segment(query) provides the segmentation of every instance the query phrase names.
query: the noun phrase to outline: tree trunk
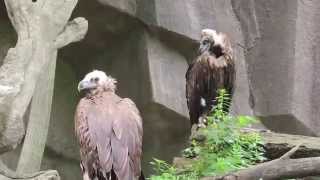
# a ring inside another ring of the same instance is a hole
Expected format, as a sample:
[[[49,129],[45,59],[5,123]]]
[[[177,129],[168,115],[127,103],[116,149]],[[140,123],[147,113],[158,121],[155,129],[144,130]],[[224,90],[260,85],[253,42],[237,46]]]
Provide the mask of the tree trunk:
[[[33,98],[26,136],[18,165],[18,174],[26,174],[34,173],[39,170],[42,158],[48,131],[50,116],[53,88],[55,66],[58,49],[72,42],[81,40],[86,34],[88,27],[87,21],[83,18],[77,18],[70,22],[68,22],[72,12],[77,3],[77,0],[4,0],[6,5],[9,17],[17,33],[18,37],[16,47],[9,50],[3,64],[0,68],[0,154],[14,149],[21,141],[25,133],[23,117],[32,99]]]
[[[17,171],[19,173],[32,173],[40,170],[41,162],[45,147],[49,126],[50,115],[51,109],[54,86],[54,81],[56,62],[56,52],[52,60],[47,68],[42,74],[37,84],[35,94],[33,95],[30,114],[29,118],[30,120],[28,124],[27,132],[24,141],[25,142],[22,150],[18,164]]]

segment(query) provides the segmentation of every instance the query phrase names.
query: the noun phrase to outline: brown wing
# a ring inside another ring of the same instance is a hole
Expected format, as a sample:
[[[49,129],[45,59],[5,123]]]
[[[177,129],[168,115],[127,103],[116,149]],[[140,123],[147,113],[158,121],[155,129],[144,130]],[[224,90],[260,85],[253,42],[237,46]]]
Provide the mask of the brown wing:
[[[230,94],[230,98],[232,98],[234,92],[236,76],[236,72],[234,60],[233,61],[232,56],[226,55],[222,58],[224,58],[227,65],[225,66],[224,71],[224,87],[229,94]]]
[[[221,88],[225,88],[232,95],[235,76],[234,65],[232,59],[228,59],[223,56],[217,59],[213,56],[203,54],[196,59],[189,67],[186,74],[186,94],[191,124],[198,123],[198,118],[204,114],[206,114],[211,110],[213,105],[215,104],[215,100],[217,95],[217,90]],[[205,104],[201,103],[202,97],[205,101]]]
[[[207,60],[208,56],[199,56],[189,67],[186,74],[186,94],[187,102],[191,124],[192,125],[198,123],[198,119],[202,114],[208,110],[208,105],[210,105],[206,103],[206,107],[201,105],[201,99],[203,98],[207,102],[210,98],[210,89],[215,88],[211,86],[214,85],[213,80],[213,76],[211,76],[211,69],[209,65]]]
[[[81,165],[82,173],[87,175],[91,178],[98,177],[97,173],[100,172],[104,171],[101,167],[96,145],[97,140],[92,138],[91,132],[90,132],[89,128],[88,117],[92,115],[89,115],[92,110],[92,104],[85,98],[83,98],[79,103],[76,110],[75,117],[75,128],[76,136],[78,140],[80,147],[80,151]],[[109,167],[106,167],[109,171],[111,166],[109,164]],[[110,156],[110,152],[106,153]],[[92,119],[92,117],[89,118]]]
[[[201,91],[200,86],[199,86],[197,81],[198,77],[198,72],[200,71],[201,67],[201,65],[195,60],[190,64],[186,73],[186,92],[187,106],[189,110],[189,116],[191,124],[191,126],[198,123],[198,118],[200,115],[200,107],[201,109],[200,102],[200,95]]]
[[[112,151],[111,142],[113,132],[112,131],[112,119],[108,119],[108,121],[105,117],[109,114],[108,113],[103,111],[95,106],[94,106],[90,108],[90,110],[87,115],[88,127],[89,131],[89,135],[91,139],[91,146],[95,147],[97,151],[97,155],[99,159],[99,165],[104,172],[106,173],[111,171],[113,163]],[[104,108],[109,109],[110,109],[111,105],[111,104]]]
[[[75,116],[75,125],[76,135],[78,139],[80,146],[80,153],[82,169],[83,173],[88,173],[89,177],[92,178],[103,175],[111,171],[113,162],[111,145],[112,125],[112,121],[104,121],[106,113],[97,108],[95,103],[88,99],[84,98],[78,104]]]
[[[77,114],[87,121],[87,134],[85,135],[77,129],[80,143],[80,151],[85,151],[84,155],[81,159],[82,161],[90,158],[87,156],[94,156],[94,153],[89,154],[87,149],[96,149],[97,163],[92,163],[88,165],[89,171],[93,168],[101,169],[102,173],[108,173],[113,169],[119,179],[130,180],[135,176],[139,176],[141,169],[140,161],[142,141],[142,121],[138,111],[133,102],[127,99],[121,99],[114,94],[110,94],[102,97],[104,100],[96,100],[95,103],[85,107],[86,112],[78,113]],[[87,139],[89,145],[82,145],[81,142],[83,139]]]
[[[135,105],[131,100],[126,98],[126,99],[121,100],[118,104],[119,115],[119,119],[115,120],[113,126],[113,131],[115,132],[115,136],[112,140],[112,148],[117,151],[113,153],[114,161],[115,159],[114,166],[114,172],[118,175],[119,179],[126,179],[127,175],[131,175],[127,177],[139,177],[141,173],[141,165],[140,160],[142,152],[142,138],[143,134],[142,125],[142,120],[140,116],[139,112]]]

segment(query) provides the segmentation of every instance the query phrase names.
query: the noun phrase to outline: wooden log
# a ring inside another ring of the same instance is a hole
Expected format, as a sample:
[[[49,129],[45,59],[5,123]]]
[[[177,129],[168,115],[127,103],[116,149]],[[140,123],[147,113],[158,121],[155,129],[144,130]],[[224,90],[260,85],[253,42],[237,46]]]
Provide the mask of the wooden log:
[[[241,180],[260,179],[258,178],[267,179],[296,178],[311,176],[320,175],[320,138],[307,136],[284,134],[263,130],[247,129],[240,130],[245,133],[256,132],[262,136],[263,141],[263,145],[266,151],[265,155],[270,161],[233,173],[218,177],[206,177],[201,180]],[[173,164],[179,169],[187,168],[191,166],[193,160],[179,157],[173,159]],[[192,138],[204,140],[202,135],[194,133]]]
[[[255,132],[260,134],[262,138],[264,148],[265,148],[266,152],[265,156],[270,160],[275,159],[281,157],[284,153],[288,151],[297,145],[302,144],[298,150],[293,157],[294,158],[316,157],[320,156],[320,137],[314,137],[298,135],[286,134],[272,132],[268,130],[262,130],[247,128],[245,128],[240,130],[242,131],[240,132],[247,133]],[[193,139],[197,141],[205,141],[205,136],[199,131],[193,130],[190,139]]]
[[[302,178],[310,176],[315,176],[320,175],[320,157],[304,158],[295,159],[291,159],[292,155],[299,149],[300,145],[298,145],[282,156],[280,158],[270,161],[253,166],[246,169],[240,170],[238,172],[234,172],[221,176],[204,177],[200,180],[256,180],[260,179],[267,180],[286,179],[295,178]]]
[[[300,144],[302,144],[292,158],[299,158],[316,157],[320,157],[320,138],[318,137],[314,137],[298,135],[285,134],[262,130],[248,129],[244,129],[241,131],[246,132],[257,132],[261,135],[264,145],[266,152],[265,156],[270,160],[272,160],[280,157],[294,147]]]

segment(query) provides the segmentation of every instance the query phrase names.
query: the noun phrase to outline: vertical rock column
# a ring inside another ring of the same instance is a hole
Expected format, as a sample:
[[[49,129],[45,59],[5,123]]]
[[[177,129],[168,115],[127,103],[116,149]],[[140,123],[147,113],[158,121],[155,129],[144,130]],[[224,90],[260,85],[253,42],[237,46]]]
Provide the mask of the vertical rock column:
[[[320,85],[318,76],[319,72],[319,47],[320,37],[318,32],[320,19],[320,7],[318,1],[314,0],[309,1],[305,0],[298,0],[294,1],[288,0],[279,1],[275,0],[266,1],[252,0],[248,1],[244,0],[237,1],[233,0],[233,6],[241,24],[242,29],[245,41],[246,59],[248,67],[248,73],[251,90],[251,104],[255,115],[259,116],[265,125],[272,130],[280,132],[308,135],[319,135],[320,124],[318,120],[319,114],[319,90]]]
[[[292,113],[297,120],[304,124],[308,129],[302,134],[309,134],[319,136],[320,122],[319,123],[320,111],[320,80],[319,76],[320,70],[320,36],[319,32],[320,26],[320,6],[319,1],[313,0],[310,1],[306,0],[297,0],[297,14],[296,29],[295,54],[293,70],[294,74],[293,78],[292,101]]]

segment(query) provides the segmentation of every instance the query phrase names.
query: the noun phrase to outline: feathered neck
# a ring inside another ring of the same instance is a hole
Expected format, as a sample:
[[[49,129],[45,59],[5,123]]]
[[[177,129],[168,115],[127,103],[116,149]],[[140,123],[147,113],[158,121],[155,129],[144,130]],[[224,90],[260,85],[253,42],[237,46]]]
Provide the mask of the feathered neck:
[[[108,76],[108,77],[104,83],[103,91],[108,91],[115,92],[117,87],[116,86],[117,80],[113,78],[110,76]]]

